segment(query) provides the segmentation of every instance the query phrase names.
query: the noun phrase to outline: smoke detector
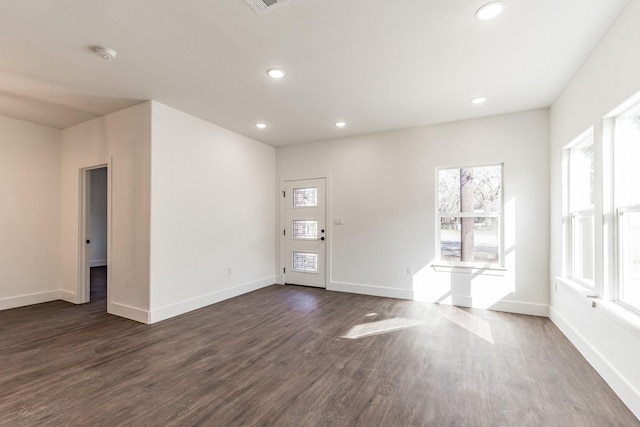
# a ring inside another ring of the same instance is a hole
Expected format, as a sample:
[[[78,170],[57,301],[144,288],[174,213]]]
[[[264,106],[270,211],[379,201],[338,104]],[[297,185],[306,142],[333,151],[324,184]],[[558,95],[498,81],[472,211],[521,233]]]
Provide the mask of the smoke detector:
[[[268,11],[273,9],[289,0],[244,0],[245,3],[256,13],[260,15]]]
[[[95,48],[95,50],[98,55],[104,59],[109,61],[114,59],[117,55],[117,53],[114,49],[106,47],[101,47],[99,46]]]

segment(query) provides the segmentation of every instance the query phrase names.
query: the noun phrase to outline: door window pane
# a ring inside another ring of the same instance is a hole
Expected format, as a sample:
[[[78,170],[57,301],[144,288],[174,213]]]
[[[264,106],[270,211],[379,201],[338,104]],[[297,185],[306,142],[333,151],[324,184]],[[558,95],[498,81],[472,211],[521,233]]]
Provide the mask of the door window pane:
[[[293,252],[292,268],[294,272],[314,273],[318,273],[318,253],[310,252],[297,252]]]
[[[318,188],[294,188],[293,191],[293,195],[292,199],[293,207],[317,207],[317,198]]]
[[[314,240],[318,238],[318,220],[293,220],[293,238],[296,239]]]

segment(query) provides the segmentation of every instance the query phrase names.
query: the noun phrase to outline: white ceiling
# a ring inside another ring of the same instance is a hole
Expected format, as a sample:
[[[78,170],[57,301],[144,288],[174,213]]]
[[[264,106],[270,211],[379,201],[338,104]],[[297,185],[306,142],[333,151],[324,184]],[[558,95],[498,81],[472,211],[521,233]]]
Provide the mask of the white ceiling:
[[[234,131],[275,146],[404,128],[544,107],[553,102],[628,0],[505,0],[507,10],[494,21],[479,21],[473,16],[477,8],[489,0],[291,0],[259,16],[240,0],[0,0],[0,114],[62,128],[150,99],[155,100]],[[97,45],[113,47],[120,53],[115,61],[105,62],[91,48]],[[271,67],[284,68],[288,75],[280,81],[271,80],[264,72]],[[489,99],[481,106],[470,105],[469,99],[481,95]],[[344,119],[349,125],[339,130],[333,124]],[[253,126],[261,120],[269,126],[261,131]]]

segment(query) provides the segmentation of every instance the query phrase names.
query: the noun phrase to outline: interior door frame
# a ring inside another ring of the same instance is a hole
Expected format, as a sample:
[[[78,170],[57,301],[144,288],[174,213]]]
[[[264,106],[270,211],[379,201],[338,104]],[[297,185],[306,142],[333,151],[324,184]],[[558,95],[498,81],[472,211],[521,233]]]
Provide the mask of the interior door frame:
[[[331,176],[328,172],[327,173],[311,174],[307,176],[281,177],[278,194],[280,214],[279,217],[279,227],[277,231],[280,237],[279,242],[279,261],[277,278],[279,284],[285,285],[285,275],[284,271],[285,265],[285,237],[282,233],[285,228],[285,200],[283,196],[285,189],[285,182],[315,179],[325,179],[325,229],[327,230],[325,248],[325,278],[324,289],[329,289],[331,281],[331,264],[332,244],[333,240],[332,235],[331,202]]]
[[[107,276],[107,307],[109,308],[111,302],[109,282],[111,259],[111,174],[112,168],[110,163],[94,165],[79,169],[79,207],[78,258],[78,281],[76,301],[79,304],[90,302],[90,265],[88,245],[86,242],[90,237],[89,223],[91,192],[91,171],[96,169],[107,168]]]

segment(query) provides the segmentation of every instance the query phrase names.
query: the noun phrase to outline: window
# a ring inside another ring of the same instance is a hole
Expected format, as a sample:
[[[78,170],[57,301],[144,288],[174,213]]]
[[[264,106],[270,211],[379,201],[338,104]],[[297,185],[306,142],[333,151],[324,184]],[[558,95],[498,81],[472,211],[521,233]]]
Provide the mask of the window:
[[[613,150],[613,188],[614,212],[617,240],[617,300],[635,309],[640,311],[640,192],[638,185],[640,174],[638,170],[638,159],[640,159],[640,103],[614,118]]]
[[[317,207],[317,201],[318,189],[314,187],[315,188],[293,188],[293,195],[292,199],[293,207]]]
[[[501,246],[502,226],[502,165],[461,168],[438,169],[438,240],[439,260],[448,262],[461,263],[502,264]]]
[[[318,230],[318,220],[293,220],[293,239],[312,240],[316,240],[318,237],[317,229]]]
[[[594,226],[594,174],[595,170],[593,133],[589,131],[577,139],[568,149],[569,183],[568,187],[569,211],[569,270],[571,279],[583,285],[594,288],[595,249]]]
[[[292,254],[293,258],[292,263],[292,267],[293,271],[297,272],[308,273],[318,273],[318,253],[314,252],[300,252],[294,251]]]
[[[586,295],[617,304],[601,304],[605,308],[612,311],[621,318],[630,319],[634,325],[640,325],[640,172],[637,165],[640,157],[640,92],[603,117],[601,126],[597,124],[563,148],[563,276],[587,288]]]

